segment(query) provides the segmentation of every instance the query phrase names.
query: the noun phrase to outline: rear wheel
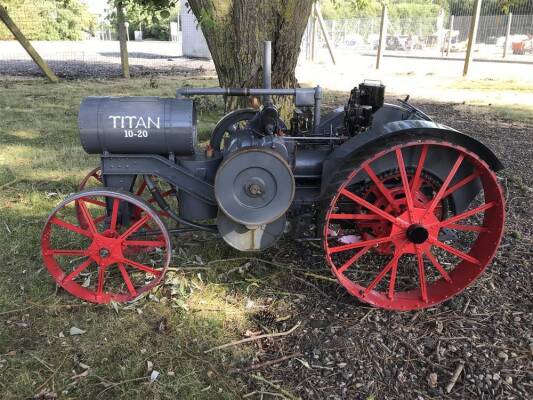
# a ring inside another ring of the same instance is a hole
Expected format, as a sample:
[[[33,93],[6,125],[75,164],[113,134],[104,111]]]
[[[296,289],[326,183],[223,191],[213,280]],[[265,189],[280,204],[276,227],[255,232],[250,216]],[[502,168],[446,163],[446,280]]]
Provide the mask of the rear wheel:
[[[125,192],[113,191],[104,189],[86,190],[69,197],[56,207],[46,222],[41,238],[41,251],[45,265],[57,284],[73,295],[87,301],[96,303],[123,302],[130,301],[159,284],[169,266],[171,255],[171,242],[167,228],[158,213],[143,199]],[[131,218],[131,210],[138,210],[139,218]],[[83,217],[80,223],[79,212]]]
[[[333,273],[349,293],[370,304],[388,309],[405,310],[425,308],[446,300],[469,286],[483,271],[495,255],[504,228],[504,198],[496,177],[485,162],[474,153],[451,142],[429,139],[384,144],[371,155],[366,154],[344,166],[329,191],[330,195],[324,216],[323,245],[328,263]],[[446,153],[452,162],[440,161],[441,173],[435,174],[435,162],[427,161]],[[455,201],[465,197],[472,201],[457,211]]]

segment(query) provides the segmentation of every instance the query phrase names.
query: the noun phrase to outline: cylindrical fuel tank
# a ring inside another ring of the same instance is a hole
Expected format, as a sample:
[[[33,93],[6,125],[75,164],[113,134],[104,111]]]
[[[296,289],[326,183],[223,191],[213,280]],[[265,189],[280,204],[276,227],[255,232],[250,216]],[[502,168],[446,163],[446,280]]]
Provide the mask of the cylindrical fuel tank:
[[[222,160],[222,154],[216,151],[212,156],[208,157],[202,152],[198,152],[193,155],[186,157],[179,157],[178,162],[182,166],[191,172],[196,176],[208,182],[213,182],[219,165]],[[218,206],[208,204],[203,202],[194,196],[181,190],[178,192],[179,200],[179,213],[181,217],[190,220],[203,220],[217,217]]]
[[[197,117],[193,101],[188,99],[161,98],[155,97],[86,97],[81,104],[78,121],[81,143],[85,151],[90,154],[97,154],[105,151],[117,154],[166,154],[173,153],[177,156],[194,154],[197,140]]]

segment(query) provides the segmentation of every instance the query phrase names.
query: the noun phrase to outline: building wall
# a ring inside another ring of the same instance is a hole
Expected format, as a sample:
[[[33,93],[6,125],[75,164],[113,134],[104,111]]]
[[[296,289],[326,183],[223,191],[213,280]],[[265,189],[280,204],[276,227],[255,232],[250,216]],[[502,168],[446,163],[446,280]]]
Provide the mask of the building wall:
[[[182,3],[180,14],[181,14],[182,32],[182,52],[184,57],[206,58],[211,59],[211,55],[208,48],[206,41],[196,18],[192,12]]]

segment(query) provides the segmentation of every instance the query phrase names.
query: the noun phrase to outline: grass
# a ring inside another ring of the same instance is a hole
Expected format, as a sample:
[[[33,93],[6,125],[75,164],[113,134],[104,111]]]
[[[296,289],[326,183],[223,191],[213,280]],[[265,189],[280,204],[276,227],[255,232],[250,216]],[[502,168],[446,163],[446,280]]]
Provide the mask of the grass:
[[[498,92],[501,91],[524,92],[533,92],[533,84],[525,82],[512,80],[486,79],[479,80],[460,80],[453,82],[449,87],[453,89],[458,89],[482,91],[494,91]]]
[[[529,123],[533,123],[533,105],[509,104],[501,105],[503,104],[493,104],[489,106],[485,103],[476,101],[472,101],[467,103],[468,106],[476,109],[476,111],[488,114],[492,114],[499,118],[516,122]]]
[[[52,85],[40,80],[9,80],[1,82],[0,111],[0,275],[0,391],[2,399],[17,399],[31,397],[44,390],[56,393],[63,398],[102,399],[112,398],[142,399],[232,399],[254,390],[252,377],[227,374],[229,366],[250,364],[254,356],[254,345],[239,346],[204,354],[205,349],[243,337],[246,331],[255,327],[255,314],[266,297],[262,281],[279,276],[267,272],[273,268],[257,268],[254,277],[227,279],[227,271],[246,263],[240,260],[204,267],[207,262],[237,255],[227,245],[211,238],[184,239],[173,260],[171,267],[192,267],[179,272],[168,273],[165,291],[173,296],[163,296],[160,290],[128,307],[99,306],[83,303],[55,287],[40,259],[40,234],[46,217],[60,200],[76,189],[83,176],[98,163],[97,157],[86,155],[79,144],[76,124],[78,107],[83,97],[90,95],[145,95],[172,96],[176,87],[183,85],[214,85],[210,80],[173,78],[68,82]],[[205,137],[219,116],[213,109],[220,111],[220,104],[204,104],[200,108],[200,133]],[[161,374],[156,381],[149,384],[148,361]],[[283,300],[268,306],[275,313],[285,313]],[[87,333],[74,336],[69,335],[70,327],[78,327]]]
[[[248,263],[245,256],[232,250],[220,240],[202,236],[178,239],[171,267],[180,267],[180,272],[169,273],[164,287],[131,305],[117,307],[86,304],[56,288],[42,264],[39,239],[45,219],[60,200],[77,189],[78,181],[99,162],[97,157],[86,155],[80,146],[77,131],[77,110],[82,98],[89,95],[144,95],[173,96],[176,87],[184,85],[214,85],[213,81],[201,79],[167,78],[69,82],[52,85],[38,79],[24,80],[13,79],[0,82],[0,235],[0,381],[1,399],[29,398],[45,389],[63,398],[100,399],[116,398],[139,399],[233,399],[258,389],[258,382],[249,374],[228,374],[229,367],[246,367],[256,362],[256,348],[252,343],[203,354],[206,349],[245,337],[247,330],[269,332],[272,328],[262,321],[261,313],[266,312],[290,327],[296,323],[288,305],[295,296],[281,283],[290,281],[289,272],[281,268],[256,262]],[[221,102],[209,103],[200,103],[200,134],[204,140],[221,113]],[[510,118],[531,118],[531,109],[486,107],[487,112],[507,112]],[[148,361],[161,374],[156,381],[149,384]],[[329,92],[326,101],[345,102],[346,94]],[[69,335],[70,327],[78,327],[87,333],[74,336]],[[289,392],[294,392],[293,388],[276,383]]]

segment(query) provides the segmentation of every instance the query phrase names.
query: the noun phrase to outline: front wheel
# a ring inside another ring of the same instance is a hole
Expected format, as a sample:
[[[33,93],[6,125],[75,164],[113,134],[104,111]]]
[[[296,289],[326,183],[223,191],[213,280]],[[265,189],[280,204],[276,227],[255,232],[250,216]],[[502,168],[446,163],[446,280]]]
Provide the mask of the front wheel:
[[[349,293],[370,304],[387,309],[406,310],[425,308],[446,300],[470,286],[491,261],[497,250],[504,227],[504,197],[494,172],[474,153],[456,144],[435,138],[416,140],[411,139],[378,145],[371,153],[361,154],[343,165],[330,187],[323,218],[323,245],[328,263],[333,273]]]
[[[47,269],[58,285],[73,295],[83,300],[96,303],[123,302],[131,301],[160,283],[169,265],[172,251],[170,238],[167,228],[158,213],[143,199],[128,193],[103,188],[86,190],[69,197],[59,204],[49,217],[45,225],[41,238],[41,253]],[[136,210],[139,214],[139,218],[132,218],[130,210]],[[79,213],[83,216],[80,222]]]

